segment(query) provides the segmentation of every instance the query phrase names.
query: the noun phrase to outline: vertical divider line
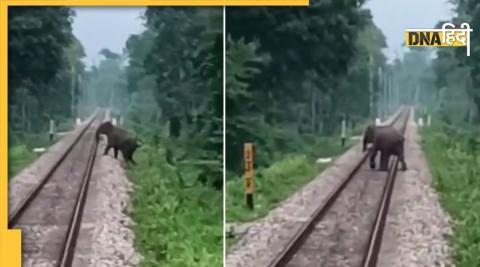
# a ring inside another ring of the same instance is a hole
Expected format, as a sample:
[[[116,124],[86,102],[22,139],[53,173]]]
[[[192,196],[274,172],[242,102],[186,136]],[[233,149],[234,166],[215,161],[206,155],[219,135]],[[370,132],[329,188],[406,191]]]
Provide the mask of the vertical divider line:
[[[226,6],[223,6],[223,123],[223,181],[223,231],[222,235],[223,237],[223,264],[225,267],[226,255],[226,239],[225,235],[226,231],[226,176]]]

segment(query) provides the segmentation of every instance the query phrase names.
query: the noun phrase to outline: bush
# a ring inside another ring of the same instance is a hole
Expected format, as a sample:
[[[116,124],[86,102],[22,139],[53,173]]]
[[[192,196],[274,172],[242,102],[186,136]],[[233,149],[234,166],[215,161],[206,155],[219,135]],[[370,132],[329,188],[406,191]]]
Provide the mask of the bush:
[[[447,125],[437,121],[432,121],[432,127],[423,129],[424,146],[431,168],[434,178],[434,184],[440,195],[442,205],[454,220],[454,235],[451,241],[451,244],[454,250],[454,260],[456,266],[480,266],[480,259],[476,256],[480,254],[480,248],[477,241],[480,240],[480,231],[477,230],[480,223],[480,181],[478,178],[480,174],[480,163],[476,155],[477,151],[473,150],[471,143],[475,142],[476,132],[469,129],[458,128]]]
[[[24,168],[29,164],[35,159],[35,156],[31,150],[29,149],[24,145],[17,145],[19,146],[14,146],[9,148],[8,157],[8,175],[9,179],[16,175],[16,174]]]
[[[135,192],[132,199],[132,208],[131,215],[136,224],[133,229],[136,235],[136,247],[145,259],[140,265],[146,267],[169,266],[187,267],[192,266],[221,266],[223,259],[222,249],[223,245],[223,197],[222,192],[196,182],[199,169],[194,166],[185,166],[180,170],[175,166],[169,165],[165,159],[165,150],[146,145],[139,150],[136,155],[138,166],[129,170],[130,177],[135,186]],[[184,180],[185,186],[179,179],[179,173]]]

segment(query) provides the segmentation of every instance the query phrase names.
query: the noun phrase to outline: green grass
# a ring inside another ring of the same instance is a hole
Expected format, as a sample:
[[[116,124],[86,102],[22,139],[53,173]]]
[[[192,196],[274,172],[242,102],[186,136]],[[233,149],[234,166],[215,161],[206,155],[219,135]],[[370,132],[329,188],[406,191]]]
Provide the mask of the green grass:
[[[135,186],[135,191],[132,197],[132,205],[130,214],[135,222],[133,229],[136,236],[136,248],[144,258],[140,266],[145,267],[188,267],[192,266],[209,267],[222,266],[223,262],[223,196],[221,191],[217,191],[207,186],[196,183],[197,170],[192,167],[182,167],[181,174],[187,186],[182,186],[179,181],[174,167],[166,164],[164,151],[145,145],[136,153],[135,158],[138,163],[135,167],[129,166],[129,175]]]
[[[47,133],[36,134],[30,133],[11,132],[9,135],[8,164],[8,176],[10,180],[12,178],[35,160],[37,159],[37,155],[33,154],[33,149],[39,147],[43,147],[47,149],[50,145],[49,137]],[[53,141],[53,143],[57,142],[59,138],[57,136]]]
[[[36,157],[33,153],[32,150],[23,145],[17,145],[19,146],[14,146],[9,148],[8,155],[8,178],[10,179],[13,177],[23,169],[29,165]]]
[[[287,156],[268,167],[254,170],[254,176],[255,192],[254,199],[255,207],[253,211],[247,208],[245,203],[244,186],[244,179],[241,177],[227,177],[226,198],[226,214],[228,222],[248,222],[264,216],[271,210],[278,206],[279,203],[287,198],[313,179],[326,168],[329,164],[316,164],[315,161],[318,157],[327,157],[336,156],[343,153],[352,143],[349,141],[346,147],[341,147],[339,141],[335,138],[315,138],[308,141],[309,145],[305,147],[305,154],[292,154]]]
[[[254,180],[255,192],[254,199],[255,207],[253,211],[249,210],[245,205],[244,184],[244,180],[239,177],[236,177],[227,183],[227,221],[242,222],[250,221],[265,215],[281,201],[285,199],[303,185],[310,181],[315,175],[318,172],[314,162],[301,155],[291,155],[267,168],[258,170],[255,174]]]
[[[424,128],[422,132],[424,143],[424,147],[434,178],[434,184],[440,195],[442,205],[452,217],[454,221],[454,235],[450,241],[454,252],[454,261],[456,266],[480,266],[480,166],[478,158],[475,156],[478,152],[472,149],[470,141],[475,139],[478,135],[473,132],[452,130],[452,128],[446,127],[439,122],[434,121],[431,128]]]

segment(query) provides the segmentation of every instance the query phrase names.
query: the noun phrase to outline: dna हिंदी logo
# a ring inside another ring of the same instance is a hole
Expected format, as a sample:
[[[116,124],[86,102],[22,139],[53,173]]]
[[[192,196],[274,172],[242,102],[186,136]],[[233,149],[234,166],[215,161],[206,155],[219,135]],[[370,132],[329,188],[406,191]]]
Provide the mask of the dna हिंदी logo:
[[[441,29],[405,29],[406,47],[424,47],[426,46],[451,47],[467,46],[467,56],[470,56],[470,34],[473,30],[468,23],[462,23],[459,28],[455,28],[455,25],[451,23],[444,23]]]

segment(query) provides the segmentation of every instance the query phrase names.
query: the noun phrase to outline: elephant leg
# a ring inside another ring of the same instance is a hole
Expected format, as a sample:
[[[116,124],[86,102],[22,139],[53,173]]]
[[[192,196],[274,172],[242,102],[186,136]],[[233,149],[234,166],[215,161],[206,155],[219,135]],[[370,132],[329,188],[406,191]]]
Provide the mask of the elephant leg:
[[[127,151],[129,161],[133,164],[136,165],[136,162],[134,161],[133,156],[134,150],[130,149],[129,148],[128,153]]]
[[[114,147],[114,158],[117,159],[118,153],[118,148],[116,147]]]
[[[381,151],[381,156],[380,167],[380,171],[387,171],[388,169],[388,164],[390,156],[390,155],[391,154],[386,151]]]
[[[134,155],[130,155],[129,158],[130,162],[134,165],[136,165],[138,164],[134,161],[133,156]]]
[[[370,158],[370,167],[371,169],[375,169],[375,158],[376,160],[377,150],[375,146],[374,148],[373,146],[372,151]]]
[[[124,149],[120,149],[120,151],[124,160],[126,161],[124,162],[128,162],[129,160],[128,155]]]
[[[403,141],[402,143],[398,150],[399,150],[397,155],[398,159],[402,165],[402,166],[401,170],[404,171],[408,170],[407,169],[407,165],[405,161],[404,154],[404,146]]]
[[[105,146],[104,154],[102,155],[107,155],[109,151],[112,147],[110,144],[107,144],[106,148]]]
[[[401,170],[404,171],[408,170],[407,169],[407,165],[403,157],[400,159],[399,157],[400,163],[401,161],[402,166]]]
[[[135,162],[133,161],[131,153],[127,150],[126,149],[122,149],[120,150],[125,161],[126,162],[132,162],[135,166]]]

